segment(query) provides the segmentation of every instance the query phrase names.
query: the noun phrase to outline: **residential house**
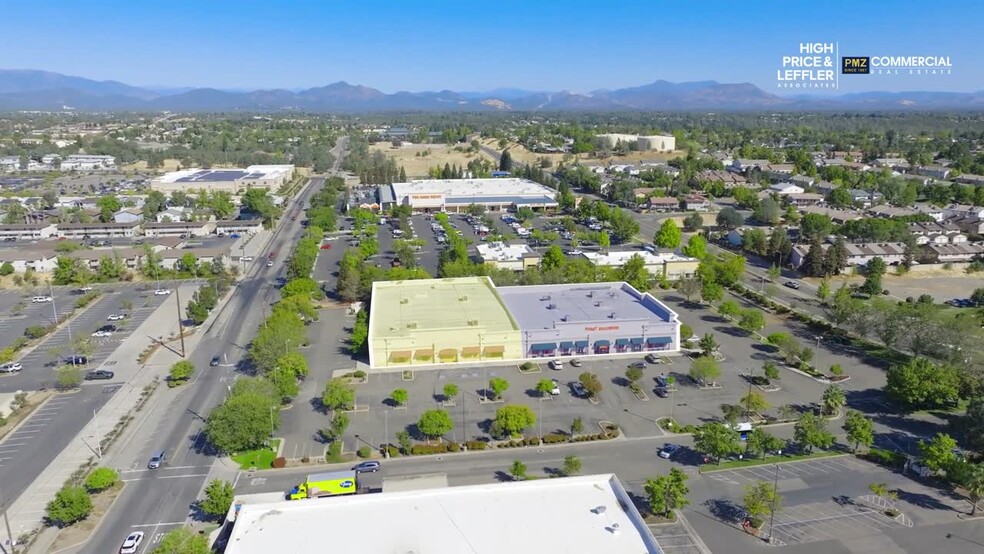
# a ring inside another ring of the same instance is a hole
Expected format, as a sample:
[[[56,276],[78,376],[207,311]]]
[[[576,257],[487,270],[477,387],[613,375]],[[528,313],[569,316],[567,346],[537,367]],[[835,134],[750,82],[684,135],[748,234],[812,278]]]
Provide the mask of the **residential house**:
[[[984,186],[984,175],[977,175],[967,173],[969,174],[962,174],[955,178],[955,181],[962,184],[968,184],[978,186]]]
[[[700,187],[708,183],[714,183],[718,182],[723,183],[725,189],[731,189],[737,186],[745,186],[748,180],[741,174],[732,172],[717,170],[712,170],[708,169],[700,172],[692,179],[692,184],[696,186]]]
[[[742,173],[747,175],[749,171],[756,170],[762,171],[761,170],[770,163],[768,160],[762,159],[734,159],[728,169],[731,171]]]
[[[223,247],[200,248],[190,249],[179,249],[163,250],[158,253],[161,260],[161,266],[166,269],[180,269],[179,262],[186,254],[191,253],[194,255],[199,266],[204,265],[212,265],[216,259],[223,265],[228,267],[234,265],[228,245]]]
[[[761,170],[772,179],[778,180],[787,179],[791,176],[795,170],[795,165],[786,163],[778,164],[769,163]]]
[[[915,171],[918,175],[921,175],[935,179],[940,179],[944,180],[948,178],[951,172],[950,169],[940,165],[929,165],[925,166],[918,166]]]
[[[189,222],[176,221],[178,222],[171,222],[149,223],[143,225],[144,235],[148,237],[158,237],[177,236],[198,237],[205,236],[213,233],[216,227],[214,222],[203,221]]]
[[[967,241],[967,236],[963,234],[958,226],[952,223],[925,222],[927,223],[911,223],[907,226],[909,231],[916,239],[916,245],[937,244],[959,244]]]
[[[954,217],[975,217],[979,219],[984,219],[984,207],[979,206],[952,204],[943,208],[943,218],[946,219]]]
[[[118,223],[122,223],[143,222],[143,214],[141,210],[134,208],[124,208],[114,214],[114,221]]]
[[[20,156],[0,156],[0,171],[13,172],[20,170]]]
[[[903,172],[910,170],[910,165],[907,159],[895,157],[887,157],[885,158],[878,158],[872,161],[872,166],[880,168],[888,168],[896,171]]]
[[[685,196],[684,203],[684,207],[686,211],[708,211],[710,208],[710,203],[707,198],[700,195],[692,195]]]
[[[817,183],[817,178],[806,175],[796,175],[789,178],[788,182],[801,187],[805,189],[812,187]]]
[[[189,218],[185,216],[190,213],[190,209],[182,207],[170,207],[165,210],[158,213],[155,220],[159,223],[172,222],[180,222]]]
[[[740,248],[745,243],[743,238],[747,228],[737,228],[729,231],[725,238],[725,239],[731,246]]]
[[[655,211],[665,212],[674,211],[679,211],[680,207],[680,203],[678,199],[665,197],[651,197],[648,201],[648,208]]]
[[[57,233],[59,237],[72,238],[131,238],[135,236],[140,224],[139,222],[117,223],[109,223],[94,222],[90,223],[62,223],[57,225]]]
[[[846,266],[863,266],[873,259],[879,257],[888,265],[898,265],[904,261],[906,245],[901,242],[888,242],[886,243],[849,243],[845,245],[847,253]],[[810,247],[809,245],[794,245],[790,261],[791,266],[798,269],[804,262]],[[825,243],[820,246],[825,252],[832,244]]]
[[[801,214],[814,213],[828,216],[834,224],[841,225],[847,222],[862,218],[861,214],[854,210],[849,209],[835,208],[817,205],[813,206],[800,206],[798,210]]]
[[[649,197],[655,190],[654,188],[637,188],[633,190],[633,196],[635,200],[637,205],[643,205]]]
[[[804,188],[789,182],[785,182],[781,183],[777,183],[770,186],[768,190],[780,195],[797,194],[801,194],[805,192]]]
[[[913,207],[918,213],[927,215],[934,219],[937,222],[942,222],[944,218],[944,209],[928,203],[918,203]]]
[[[828,195],[834,190],[841,186],[834,183],[823,181],[817,181],[812,187],[813,191],[824,195]]]
[[[852,200],[855,205],[860,205],[864,208],[868,208],[881,202],[884,198],[882,194],[876,191],[868,191],[860,189],[849,189],[848,192],[851,196]]]
[[[784,196],[788,203],[795,206],[804,206],[817,205],[823,203],[825,198],[822,194],[805,192],[803,193],[799,193],[789,194]]]
[[[215,226],[216,233],[220,233],[231,234],[235,233],[246,234],[254,234],[263,230],[263,222],[259,219],[252,219],[248,220],[216,221]]]
[[[984,256],[984,243],[976,243],[946,244],[930,244],[926,246],[926,251],[936,263],[944,263],[969,262],[979,257]]]
[[[18,240],[41,240],[50,238],[56,234],[57,230],[57,226],[52,223],[31,223],[29,224],[20,224],[0,225],[0,238],[7,238],[12,237]]]
[[[911,208],[890,206],[891,205],[878,205],[872,207],[867,210],[868,214],[874,217],[878,217],[887,218],[905,216],[917,215],[921,212]]]
[[[973,216],[954,216],[954,217],[943,220],[946,223],[951,224],[959,228],[964,233],[968,235],[977,236],[984,235],[984,219]]]
[[[44,249],[35,250],[33,249],[19,249],[0,249],[0,265],[9,262],[17,273],[23,273],[28,269],[38,273],[48,273],[54,270],[57,264],[57,253],[52,250]]]

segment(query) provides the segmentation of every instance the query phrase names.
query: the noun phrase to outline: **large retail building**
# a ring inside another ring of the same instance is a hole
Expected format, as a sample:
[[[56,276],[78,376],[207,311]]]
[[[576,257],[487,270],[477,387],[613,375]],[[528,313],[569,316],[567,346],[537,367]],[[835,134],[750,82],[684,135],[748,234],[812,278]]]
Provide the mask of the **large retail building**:
[[[664,553],[621,483],[612,473],[562,478],[390,492],[384,480],[383,492],[312,500],[288,500],[237,496],[228,514],[223,535],[227,535],[225,554],[296,553],[322,551],[380,553],[458,554],[542,554],[547,552],[570,554],[660,554]]]
[[[480,179],[424,179],[392,184],[379,187],[378,192],[380,206],[384,209],[405,205],[422,212],[465,212],[472,204],[482,206],[489,211],[503,211],[520,207],[539,208],[554,208],[558,206],[555,190],[530,180],[519,178],[482,178]]]
[[[547,357],[613,355],[655,351],[666,352],[678,351],[680,347],[679,331],[680,323],[677,314],[648,293],[641,293],[625,282],[496,287],[488,277],[457,278],[374,283],[370,310],[369,350],[370,366],[374,368],[401,366],[507,361]]]
[[[295,169],[293,165],[256,165],[241,169],[203,169],[195,168],[167,173],[152,180],[150,184],[151,190],[169,193],[177,191],[193,193],[201,189],[212,191],[221,191],[238,194],[249,188],[267,189],[275,192],[292,178]]]

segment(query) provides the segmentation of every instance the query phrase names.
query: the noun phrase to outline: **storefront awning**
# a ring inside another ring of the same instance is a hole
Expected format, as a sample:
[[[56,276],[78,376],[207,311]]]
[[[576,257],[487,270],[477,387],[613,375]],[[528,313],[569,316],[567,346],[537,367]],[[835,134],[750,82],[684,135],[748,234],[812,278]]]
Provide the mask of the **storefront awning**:
[[[434,353],[433,349],[419,349],[414,352],[414,357],[418,359],[428,359],[432,358]]]
[[[494,345],[490,346],[484,346],[484,356],[502,356],[504,353],[505,347],[500,345]]]
[[[574,347],[574,342],[570,341],[562,341],[560,344],[560,349],[565,350],[573,349]]]
[[[585,340],[577,340],[579,341],[575,341],[575,347],[578,348],[587,348],[589,345],[589,341]]]
[[[635,338],[631,338],[629,342],[633,345],[640,345],[644,343],[643,338],[639,337]]]
[[[468,346],[462,348],[461,352],[463,356],[478,356],[481,351],[481,347],[477,346]]]
[[[443,349],[439,351],[438,357],[443,360],[456,359],[457,357],[457,349]]]
[[[533,352],[544,352],[553,351],[557,349],[557,343],[536,343],[531,345],[530,350]]]
[[[411,351],[395,351],[390,353],[389,358],[389,362],[400,362],[410,360],[412,355]]]
[[[668,344],[672,343],[672,338],[668,337],[648,337],[646,340],[647,344],[661,345],[662,344]]]
[[[594,344],[595,347],[609,347],[611,343],[607,340],[596,340]]]
[[[617,346],[627,346],[629,343],[629,339],[623,338],[618,338],[620,339],[616,339],[615,344]]]

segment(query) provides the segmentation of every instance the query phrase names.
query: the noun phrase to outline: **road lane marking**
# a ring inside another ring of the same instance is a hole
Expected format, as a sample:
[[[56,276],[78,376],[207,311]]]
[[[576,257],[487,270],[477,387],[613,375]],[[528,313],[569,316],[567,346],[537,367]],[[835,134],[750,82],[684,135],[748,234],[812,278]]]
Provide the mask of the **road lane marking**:
[[[209,474],[192,474],[169,476],[164,476],[156,477],[156,479],[175,479],[179,478],[200,477],[205,477]],[[153,479],[148,477],[148,478],[123,479],[120,481],[127,482],[145,480]]]
[[[184,525],[184,522],[160,522],[162,523],[149,524],[131,525],[131,528],[139,528],[152,527],[161,526],[180,525]]]

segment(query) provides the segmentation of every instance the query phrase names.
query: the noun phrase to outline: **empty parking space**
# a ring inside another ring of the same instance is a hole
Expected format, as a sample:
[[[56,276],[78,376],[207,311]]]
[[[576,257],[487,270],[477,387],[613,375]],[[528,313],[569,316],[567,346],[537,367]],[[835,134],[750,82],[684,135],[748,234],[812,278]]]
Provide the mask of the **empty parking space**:
[[[788,545],[829,540],[848,540],[881,533],[889,529],[904,527],[903,518],[895,519],[887,516],[874,508],[859,502],[849,500],[843,503],[829,502],[813,503],[784,508],[776,513],[771,535],[782,544]]]
[[[692,534],[679,520],[678,522],[668,524],[652,525],[648,526],[650,531],[665,554],[700,554],[703,552],[699,545],[699,539]]]
[[[868,472],[872,471],[873,466],[846,456],[835,457],[784,463],[779,464],[778,479],[798,479],[807,480],[811,477],[830,476],[846,472]],[[776,465],[763,465],[753,467],[704,473],[706,477],[724,484],[741,486],[761,481],[773,481],[776,477]]]
[[[38,440],[46,428],[56,420],[67,405],[74,400],[69,396],[55,396],[50,399],[19,426],[16,431],[7,435],[0,443],[0,468],[12,460]]]

